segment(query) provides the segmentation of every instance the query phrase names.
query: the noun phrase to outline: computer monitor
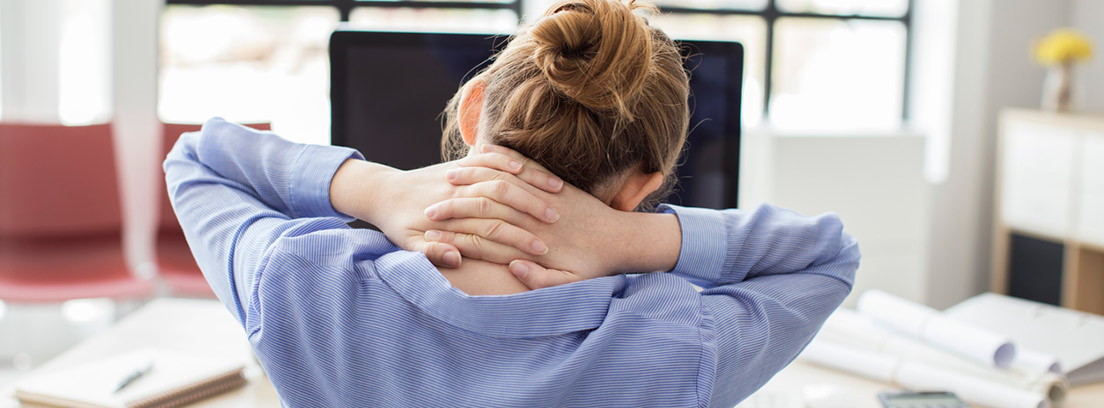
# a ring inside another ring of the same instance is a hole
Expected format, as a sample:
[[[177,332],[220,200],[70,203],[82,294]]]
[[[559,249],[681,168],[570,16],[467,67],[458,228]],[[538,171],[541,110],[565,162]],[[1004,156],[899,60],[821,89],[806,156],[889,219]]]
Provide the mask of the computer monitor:
[[[361,31],[343,29],[334,32],[330,41],[332,131],[331,144],[356,148],[369,160],[405,170],[440,163],[442,114],[447,102],[463,83],[488,64],[493,53],[506,45],[508,37],[492,35]],[[664,202],[680,205],[714,208],[735,208],[737,204],[741,125],[741,92],[743,72],[743,48],[738,42],[680,41],[690,75],[692,115],[688,143],[677,170],[678,180],[674,191]]]

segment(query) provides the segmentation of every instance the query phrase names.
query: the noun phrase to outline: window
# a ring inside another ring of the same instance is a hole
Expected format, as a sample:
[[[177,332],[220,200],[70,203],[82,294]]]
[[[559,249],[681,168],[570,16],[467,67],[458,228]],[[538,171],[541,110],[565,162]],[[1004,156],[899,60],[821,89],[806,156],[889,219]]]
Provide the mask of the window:
[[[652,18],[654,23],[675,38],[740,41],[745,47],[745,75],[742,119],[745,126],[756,126],[766,119],[773,127],[786,130],[802,130],[831,131],[899,128],[906,113],[908,39],[910,15],[910,0],[659,0],[664,15]]]
[[[509,33],[515,31],[523,9],[544,10],[553,0],[378,0],[168,0],[162,26],[162,65],[159,112],[164,121],[198,122],[217,115],[240,121],[270,121],[277,132],[295,141],[327,143],[329,131],[327,44],[329,33],[340,24],[367,29]],[[899,128],[906,114],[910,0],[654,0],[664,13],[652,17],[652,23],[668,32],[673,38],[740,41],[745,47],[745,72],[742,119],[746,127],[768,123],[775,129],[828,132]]]
[[[161,26],[161,67],[158,111],[162,121],[180,123],[199,123],[215,115],[239,122],[271,122],[274,131],[291,140],[309,143],[328,144],[330,132],[328,42],[330,33],[342,23],[357,28],[391,30],[436,30],[511,33],[517,28],[521,7],[518,1],[475,0],[464,1],[245,0],[167,0]]]
[[[81,125],[110,122],[112,114],[112,66],[111,55],[104,50],[111,50],[111,0],[66,0],[62,2],[61,28],[58,58],[58,115],[61,123],[68,125]]]

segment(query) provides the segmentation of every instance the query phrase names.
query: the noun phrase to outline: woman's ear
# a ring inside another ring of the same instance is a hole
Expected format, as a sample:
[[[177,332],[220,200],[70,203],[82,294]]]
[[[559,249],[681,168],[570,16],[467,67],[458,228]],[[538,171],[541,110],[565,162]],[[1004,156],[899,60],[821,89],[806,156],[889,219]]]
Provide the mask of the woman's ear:
[[[616,193],[610,203],[612,208],[622,211],[633,211],[647,196],[661,187],[664,181],[664,176],[659,172],[645,173],[640,171],[639,167],[630,170],[621,189]]]
[[[478,132],[478,125],[484,101],[484,92],[486,87],[486,83],[481,77],[476,77],[469,81],[462,89],[461,98],[458,110],[460,133],[465,143],[470,146],[474,146]]]

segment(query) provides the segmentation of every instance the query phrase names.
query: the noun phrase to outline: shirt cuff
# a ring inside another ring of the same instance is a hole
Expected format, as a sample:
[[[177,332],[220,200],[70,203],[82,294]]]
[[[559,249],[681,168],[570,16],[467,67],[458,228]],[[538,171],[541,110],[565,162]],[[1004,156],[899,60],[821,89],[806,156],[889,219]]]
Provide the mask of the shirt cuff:
[[[664,204],[657,208],[659,212],[675,214],[679,221],[681,229],[681,247],[678,261],[674,269],[670,272],[683,277],[700,286],[713,286],[722,280],[727,244],[726,223],[723,214],[718,210],[675,206]]]
[[[332,206],[329,193],[331,182],[338,168],[349,158],[361,160],[365,158],[354,149],[334,146],[306,145],[293,166],[293,176],[290,190],[292,207],[298,217],[338,217],[350,222],[355,219],[335,210]]]

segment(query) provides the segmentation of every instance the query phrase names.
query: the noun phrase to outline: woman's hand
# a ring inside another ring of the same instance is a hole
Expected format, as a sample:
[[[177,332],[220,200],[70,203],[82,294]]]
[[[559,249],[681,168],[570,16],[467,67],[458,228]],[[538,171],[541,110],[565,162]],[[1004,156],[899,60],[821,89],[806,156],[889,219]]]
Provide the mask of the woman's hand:
[[[443,222],[450,219],[497,218],[535,234],[546,242],[551,250],[546,254],[536,254],[485,242],[478,237],[455,230],[430,230],[426,232],[426,240],[452,245],[463,254],[502,264],[509,263],[511,272],[530,288],[534,289],[627,272],[667,271],[673,268],[678,258],[681,234],[677,219],[671,214],[651,214],[617,211],[588,193],[569,185],[555,195],[529,186],[521,186],[538,199],[554,208],[561,217],[553,224],[540,222],[530,217],[486,213],[451,199],[433,205],[430,219]],[[475,186],[501,176],[500,172],[470,163],[458,163],[463,167],[455,171],[449,182],[458,186]],[[546,170],[513,151],[499,146],[483,146],[483,154],[502,154],[524,162],[527,169]]]
[[[524,220],[539,224],[555,222],[559,216],[548,204],[533,195],[533,191],[558,192],[564,184],[559,179],[541,170],[526,168],[522,162],[504,154],[484,154],[416,170],[402,171],[378,164],[357,160],[348,160],[339,168],[332,181],[330,191],[331,202],[336,210],[375,225],[394,243],[403,249],[421,251],[436,265],[443,267],[458,267],[461,263],[461,253],[454,245],[424,239],[427,230],[448,230],[478,237],[477,241],[489,247],[482,254],[488,257],[498,257],[498,251],[509,249],[534,255],[545,254],[548,250],[546,244],[534,235],[505,220]],[[430,204],[449,199],[459,208],[470,209],[488,217],[433,221],[426,217],[433,213]],[[487,170],[494,169],[500,174],[493,179],[466,185],[453,185],[447,181],[460,166],[459,162]]]

